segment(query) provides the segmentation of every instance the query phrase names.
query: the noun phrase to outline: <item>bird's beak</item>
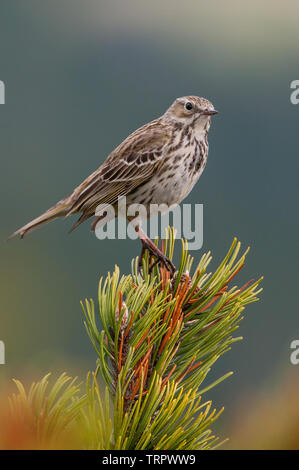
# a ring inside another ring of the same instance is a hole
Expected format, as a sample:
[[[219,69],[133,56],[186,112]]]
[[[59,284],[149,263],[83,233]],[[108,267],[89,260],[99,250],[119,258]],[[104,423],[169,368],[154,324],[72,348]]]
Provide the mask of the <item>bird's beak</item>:
[[[203,115],[207,115],[209,116],[213,115],[218,114],[218,111],[213,109],[214,110],[206,110],[202,112]]]

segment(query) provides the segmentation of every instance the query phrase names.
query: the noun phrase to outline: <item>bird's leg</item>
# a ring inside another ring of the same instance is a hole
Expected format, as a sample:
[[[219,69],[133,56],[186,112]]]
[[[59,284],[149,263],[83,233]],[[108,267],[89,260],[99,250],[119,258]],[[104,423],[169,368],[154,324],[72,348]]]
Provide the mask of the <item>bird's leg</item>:
[[[142,259],[144,255],[145,250],[147,249],[151,255],[157,258],[156,262],[149,268],[152,269],[155,264],[159,263],[163,263],[168,271],[173,275],[176,269],[174,265],[168,257],[164,255],[164,254],[152,241],[138,225],[135,229],[142,243],[142,249],[141,254],[139,258],[139,269],[143,268],[142,267]]]
[[[143,244],[143,240],[141,238],[142,246],[142,247],[140,255],[138,259],[138,266],[139,272],[141,271],[142,267],[142,262],[146,248],[144,242]]]

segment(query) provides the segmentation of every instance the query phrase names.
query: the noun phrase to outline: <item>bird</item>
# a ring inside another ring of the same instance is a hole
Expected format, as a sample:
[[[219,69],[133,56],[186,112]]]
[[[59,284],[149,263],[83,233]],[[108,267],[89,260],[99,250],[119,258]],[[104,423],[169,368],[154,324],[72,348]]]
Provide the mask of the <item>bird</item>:
[[[79,220],[72,226],[71,232],[82,223],[96,214],[96,210],[99,205],[111,205],[117,210],[117,202],[120,198],[125,196],[127,206],[134,203],[145,205],[148,213],[151,204],[165,204],[170,207],[181,203],[191,191],[198,180],[206,166],[209,148],[208,139],[212,116],[218,113],[208,99],[197,96],[185,96],[176,99],[163,115],[144,125],[132,133],[117,147],[112,151],[98,169],[89,176],[68,196],[58,202],[41,215],[14,232],[9,239],[18,235],[22,238],[37,228],[59,217],[65,217],[74,214],[80,214]],[[135,229],[142,243],[142,251],[139,263],[146,249],[156,258],[156,262],[163,263],[170,272],[174,273],[175,269],[174,265],[146,234],[139,223]],[[103,217],[103,213],[95,217],[91,225],[91,230],[94,231],[98,223]]]

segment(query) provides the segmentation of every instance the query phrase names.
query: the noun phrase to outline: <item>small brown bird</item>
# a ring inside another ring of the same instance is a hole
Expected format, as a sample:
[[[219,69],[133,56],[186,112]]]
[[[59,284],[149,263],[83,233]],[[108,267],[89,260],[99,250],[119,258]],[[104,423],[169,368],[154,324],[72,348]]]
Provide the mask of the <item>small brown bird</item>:
[[[208,154],[208,134],[210,126],[211,116],[217,113],[211,102],[206,99],[195,96],[188,96],[176,99],[162,116],[143,126],[134,132],[111,153],[100,167],[80,184],[70,195],[60,201],[40,216],[30,222],[12,234],[9,239],[17,235],[23,237],[28,233],[58,217],[81,213],[80,218],[70,230],[74,229],[87,219],[94,216],[98,205],[109,204],[115,208],[119,198],[125,196],[127,206],[134,203],[143,204],[148,208],[152,204],[165,204],[170,207],[175,204],[179,204],[190,192],[205,168]],[[167,266],[169,270],[173,271],[174,267],[170,260],[158,249],[142,230],[141,226],[137,226],[136,230],[142,242],[143,250],[148,249],[150,253]],[[103,217],[103,213],[93,221],[90,229],[94,230],[98,221]]]

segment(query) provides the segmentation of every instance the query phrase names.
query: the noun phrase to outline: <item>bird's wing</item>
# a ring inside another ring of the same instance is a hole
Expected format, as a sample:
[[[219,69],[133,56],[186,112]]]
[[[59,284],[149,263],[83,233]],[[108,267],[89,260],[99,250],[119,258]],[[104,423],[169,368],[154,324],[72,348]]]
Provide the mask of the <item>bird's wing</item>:
[[[163,125],[154,121],[139,129],[132,134],[118,147],[109,155],[104,163],[78,187],[75,190],[70,197],[72,202],[68,215],[73,213],[82,212],[80,223],[95,214],[96,207],[100,204],[115,204],[119,197],[123,196],[129,193],[142,183],[148,180],[161,164],[164,153],[165,144],[169,143],[170,135],[170,131]]]

